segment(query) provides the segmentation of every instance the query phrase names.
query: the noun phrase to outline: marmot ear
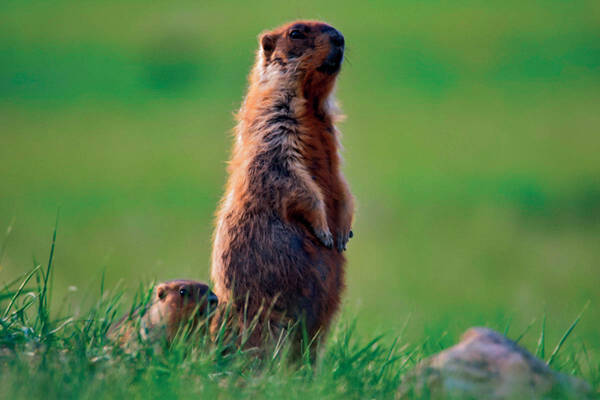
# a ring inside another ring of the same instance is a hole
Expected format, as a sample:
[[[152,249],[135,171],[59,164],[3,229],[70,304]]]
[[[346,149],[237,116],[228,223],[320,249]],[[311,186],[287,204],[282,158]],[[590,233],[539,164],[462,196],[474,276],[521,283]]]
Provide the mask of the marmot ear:
[[[276,44],[277,37],[275,35],[266,33],[260,36],[260,44],[264,55],[267,60],[269,59],[275,48]]]

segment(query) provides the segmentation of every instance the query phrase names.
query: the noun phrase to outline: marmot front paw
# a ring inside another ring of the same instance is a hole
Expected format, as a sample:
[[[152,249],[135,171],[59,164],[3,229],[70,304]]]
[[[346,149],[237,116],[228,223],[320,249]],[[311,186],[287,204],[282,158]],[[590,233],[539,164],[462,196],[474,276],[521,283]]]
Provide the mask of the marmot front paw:
[[[327,230],[317,230],[316,229],[315,234],[320,241],[321,241],[324,246],[330,249],[333,248],[334,244],[334,240],[332,234]]]

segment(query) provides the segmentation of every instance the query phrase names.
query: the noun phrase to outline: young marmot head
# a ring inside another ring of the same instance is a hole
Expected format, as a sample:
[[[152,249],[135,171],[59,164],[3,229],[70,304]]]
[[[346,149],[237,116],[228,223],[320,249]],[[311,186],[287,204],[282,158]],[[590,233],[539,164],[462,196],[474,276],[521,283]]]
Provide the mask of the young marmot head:
[[[263,33],[260,37],[259,63],[261,67],[261,77],[268,79],[271,75],[284,72],[293,74],[302,80],[307,91],[315,86],[322,86],[333,82],[340,69],[344,54],[345,41],[343,35],[330,25],[316,21],[297,21],[285,25],[271,31]]]
[[[155,287],[153,295],[154,297],[153,302],[143,319],[144,324],[143,329],[149,332],[153,330],[157,331],[156,327],[161,327],[166,328],[166,334],[167,340],[171,341],[175,336],[180,328],[184,327],[188,324],[191,324],[190,328],[194,328],[201,319],[209,316],[212,311],[217,307],[218,299],[205,283],[188,280],[174,280],[159,284]]]

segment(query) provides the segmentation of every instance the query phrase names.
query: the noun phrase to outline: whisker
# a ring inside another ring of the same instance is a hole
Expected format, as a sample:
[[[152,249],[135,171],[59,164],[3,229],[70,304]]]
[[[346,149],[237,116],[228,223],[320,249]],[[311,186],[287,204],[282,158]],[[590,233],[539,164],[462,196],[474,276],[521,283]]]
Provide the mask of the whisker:
[[[349,64],[351,67],[352,65],[352,64],[349,59],[346,55],[344,55],[344,59],[348,65]]]
[[[348,56],[348,53],[352,52],[350,47],[346,47],[344,51],[344,60],[351,66],[352,64]]]

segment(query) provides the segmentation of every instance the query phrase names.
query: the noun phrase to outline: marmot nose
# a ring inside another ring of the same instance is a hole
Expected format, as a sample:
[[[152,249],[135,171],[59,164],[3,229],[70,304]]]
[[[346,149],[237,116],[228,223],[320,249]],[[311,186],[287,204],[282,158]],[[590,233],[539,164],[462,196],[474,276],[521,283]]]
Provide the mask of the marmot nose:
[[[334,28],[330,26],[327,26],[322,29],[323,33],[327,33],[329,35],[331,43],[335,46],[339,47],[343,47],[345,43],[344,36],[338,31]]]

